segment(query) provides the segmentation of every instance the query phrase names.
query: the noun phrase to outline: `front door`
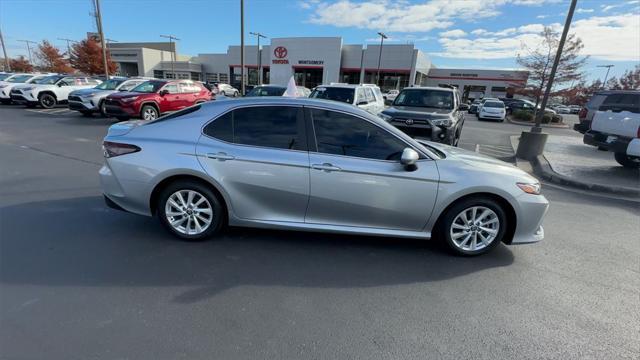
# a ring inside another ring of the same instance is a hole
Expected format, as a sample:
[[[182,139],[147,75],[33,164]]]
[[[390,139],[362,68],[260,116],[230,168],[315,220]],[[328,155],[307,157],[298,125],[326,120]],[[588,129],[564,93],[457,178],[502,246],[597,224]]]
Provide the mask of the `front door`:
[[[310,150],[317,146],[317,152],[310,151],[310,199],[305,221],[309,223],[378,228],[412,231],[419,231],[424,228],[431,214],[436,199],[439,176],[434,160],[426,159],[418,161],[417,170],[407,171],[399,162],[402,151],[409,145],[392,133],[368,120],[343,113],[320,109],[308,109],[307,113],[315,133],[315,146],[310,144]]]
[[[175,83],[169,83],[164,86],[161,91],[166,89],[167,93],[160,97],[160,101],[159,105],[161,114],[178,110],[184,107],[182,104],[181,94],[179,92],[178,85]]]
[[[231,203],[231,209],[237,217],[242,219],[268,221],[303,222],[309,195],[309,160],[307,150],[302,107],[284,106],[251,106],[232,110],[214,120],[206,126],[196,149],[201,163],[208,174],[222,185]]]

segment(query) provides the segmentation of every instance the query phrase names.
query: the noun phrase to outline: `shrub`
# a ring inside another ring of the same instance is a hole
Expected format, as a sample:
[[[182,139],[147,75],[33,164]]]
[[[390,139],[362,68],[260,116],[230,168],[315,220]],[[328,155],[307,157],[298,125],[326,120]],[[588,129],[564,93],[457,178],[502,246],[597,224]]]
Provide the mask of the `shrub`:
[[[513,112],[513,117],[516,119],[526,121],[532,121],[534,120],[532,112],[523,110],[515,110],[517,111]]]

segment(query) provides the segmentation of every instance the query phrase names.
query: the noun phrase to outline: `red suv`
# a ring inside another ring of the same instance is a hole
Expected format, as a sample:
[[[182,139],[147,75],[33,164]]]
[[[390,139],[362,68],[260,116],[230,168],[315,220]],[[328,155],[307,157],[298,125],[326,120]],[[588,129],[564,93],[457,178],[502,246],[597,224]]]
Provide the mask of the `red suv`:
[[[188,80],[152,80],[143,83],[137,86],[130,91],[126,92],[120,92],[109,95],[105,101],[106,113],[110,116],[114,116],[120,120],[128,120],[129,118],[136,117],[146,120],[153,120],[166,113],[176,111],[190,106],[196,104],[204,102],[212,99],[212,94],[201,83]]]

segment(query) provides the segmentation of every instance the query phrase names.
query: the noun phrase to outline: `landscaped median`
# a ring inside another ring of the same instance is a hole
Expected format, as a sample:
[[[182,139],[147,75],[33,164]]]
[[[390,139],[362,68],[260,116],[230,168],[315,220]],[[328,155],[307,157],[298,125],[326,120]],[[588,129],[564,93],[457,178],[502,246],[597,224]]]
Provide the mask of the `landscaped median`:
[[[582,138],[575,136],[569,136],[549,135],[543,154],[534,159],[531,163],[533,170],[537,175],[550,182],[592,191],[608,193],[636,199],[640,198],[640,172],[636,169],[628,169],[617,164],[611,152],[600,151],[595,148],[582,144]],[[515,152],[518,146],[519,136],[511,136],[511,143]]]
[[[514,124],[532,126],[535,122],[534,114],[530,111],[516,110],[511,114],[507,115],[507,121]],[[567,128],[569,126],[564,123],[564,118],[560,115],[547,113],[543,115],[542,122],[543,127]]]

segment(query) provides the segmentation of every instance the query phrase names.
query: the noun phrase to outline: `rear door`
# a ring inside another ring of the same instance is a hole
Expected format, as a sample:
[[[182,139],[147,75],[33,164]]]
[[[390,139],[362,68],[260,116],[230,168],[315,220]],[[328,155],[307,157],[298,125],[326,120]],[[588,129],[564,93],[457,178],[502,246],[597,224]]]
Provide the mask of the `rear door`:
[[[307,151],[304,118],[301,106],[265,106],[242,107],[232,110],[214,120],[205,127],[197,148],[200,161],[207,173],[220,184],[227,194],[234,214],[241,219],[263,221],[303,222],[309,196],[309,156]]]

